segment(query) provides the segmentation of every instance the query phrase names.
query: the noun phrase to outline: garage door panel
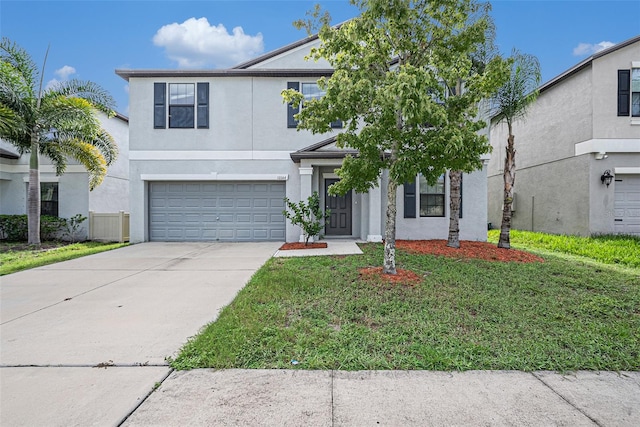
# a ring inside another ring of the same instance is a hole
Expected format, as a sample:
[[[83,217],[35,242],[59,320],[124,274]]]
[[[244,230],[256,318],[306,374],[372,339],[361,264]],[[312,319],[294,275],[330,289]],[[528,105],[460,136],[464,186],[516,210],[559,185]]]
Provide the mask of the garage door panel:
[[[216,183],[202,182],[173,183],[151,182],[150,187],[149,235],[151,240],[170,241],[224,240],[232,241],[271,240],[282,241],[285,237],[285,219],[282,213],[284,206],[285,184],[261,182]]]
[[[628,175],[618,174],[615,180],[614,215],[614,229],[616,233],[640,235],[640,175]]]

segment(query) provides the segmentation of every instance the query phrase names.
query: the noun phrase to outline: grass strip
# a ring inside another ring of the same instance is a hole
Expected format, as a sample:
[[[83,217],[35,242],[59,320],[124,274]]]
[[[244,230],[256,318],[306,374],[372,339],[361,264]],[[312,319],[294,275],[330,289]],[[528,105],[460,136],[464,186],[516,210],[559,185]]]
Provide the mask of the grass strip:
[[[510,243],[519,248],[531,249],[538,248],[556,252],[573,254],[593,259],[606,264],[617,264],[640,268],[640,236],[622,235],[600,235],[588,237],[561,235],[554,235],[542,233],[517,230],[510,230]],[[497,243],[500,234],[500,230],[490,230],[488,234],[488,242]]]
[[[0,253],[0,276],[28,269],[81,257],[122,247],[128,245],[128,243],[106,243],[90,241],[86,242],[76,243],[51,249],[37,249],[21,250],[17,251],[8,249],[11,245],[6,243],[2,245],[2,250]]]

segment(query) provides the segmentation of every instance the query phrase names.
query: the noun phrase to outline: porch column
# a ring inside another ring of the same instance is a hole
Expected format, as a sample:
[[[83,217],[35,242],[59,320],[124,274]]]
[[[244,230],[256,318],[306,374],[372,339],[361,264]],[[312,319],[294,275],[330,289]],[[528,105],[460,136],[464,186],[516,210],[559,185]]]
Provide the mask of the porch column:
[[[299,167],[300,181],[300,201],[304,201],[306,203],[308,199],[312,194],[312,183],[313,167],[301,166]],[[304,234],[301,229],[299,240],[299,242],[304,242],[305,238]]]
[[[369,190],[368,194],[369,204],[368,209],[369,221],[369,228],[367,236],[367,242],[382,242],[382,202],[381,181],[379,177],[377,186]]]

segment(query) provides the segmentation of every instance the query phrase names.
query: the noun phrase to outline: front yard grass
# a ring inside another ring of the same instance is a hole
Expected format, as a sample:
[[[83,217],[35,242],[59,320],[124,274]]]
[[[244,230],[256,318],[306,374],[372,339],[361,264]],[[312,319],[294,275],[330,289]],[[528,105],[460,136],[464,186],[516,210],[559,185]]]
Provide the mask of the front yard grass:
[[[105,243],[91,241],[71,244],[51,244],[48,242],[43,243],[43,247],[37,249],[23,244],[7,242],[0,243],[0,276],[28,269],[68,260],[105,251],[115,249],[127,245],[127,243]]]
[[[219,318],[190,340],[171,364],[178,369],[205,368],[277,368],[362,370],[378,369],[471,370],[475,369],[544,370],[640,370],[640,269],[569,259],[542,252],[545,263],[510,263],[452,259],[397,251],[397,267],[413,271],[424,279],[414,287],[361,279],[359,268],[381,265],[382,244],[362,244],[364,255],[271,259],[259,270],[231,304],[221,311]]]

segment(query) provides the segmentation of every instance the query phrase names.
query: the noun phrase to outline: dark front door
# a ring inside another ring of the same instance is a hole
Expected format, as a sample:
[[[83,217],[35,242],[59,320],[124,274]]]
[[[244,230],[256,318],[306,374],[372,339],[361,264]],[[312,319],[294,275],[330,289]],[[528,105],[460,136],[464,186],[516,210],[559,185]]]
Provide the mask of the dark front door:
[[[339,180],[337,179],[325,179],[325,201],[326,209],[330,210],[330,214],[329,221],[325,228],[325,234],[328,236],[350,236],[352,233],[352,192],[351,190],[343,196],[332,196],[328,194],[328,187]]]

